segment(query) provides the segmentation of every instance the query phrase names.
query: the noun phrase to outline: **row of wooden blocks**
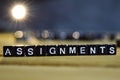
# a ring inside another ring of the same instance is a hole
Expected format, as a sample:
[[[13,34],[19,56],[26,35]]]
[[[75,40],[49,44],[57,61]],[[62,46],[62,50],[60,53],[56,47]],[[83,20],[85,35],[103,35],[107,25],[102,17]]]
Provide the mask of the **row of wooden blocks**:
[[[3,49],[3,56],[6,57],[16,57],[31,56],[78,56],[82,55],[80,56],[85,55],[116,55],[116,45],[114,44],[109,45],[105,44],[103,45],[97,44],[95,45],[46,45],[30,46],[4,46]]]

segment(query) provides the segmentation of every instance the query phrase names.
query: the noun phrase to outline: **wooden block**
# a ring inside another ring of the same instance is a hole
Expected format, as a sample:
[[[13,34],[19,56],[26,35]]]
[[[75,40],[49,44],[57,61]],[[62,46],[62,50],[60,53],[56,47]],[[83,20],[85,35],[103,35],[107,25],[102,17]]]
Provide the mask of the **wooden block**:
[[[57,52],[56,45],[48,45],[47,47],[46,45],[46,50],[47,56],[57,56]]]
[[[78,55],[88,55],[89,51],[88,53],[88,46],[86,45],[79,45],[78,48]]]
[[[107,55],[116,55],[116,45],[112,44],[114,45],[107,45]]]
[[[35,47],[35,56],[46,56],[47,55],[46,52],[46,47],[43,45],[39,46],[41,45],[39,45]]]
[[[25,55],[28,57],[32,56],[30,57],[35,56],[35,46],[26,46],[25,49]]]
[[[67,48],[67,52],[68,54],[66,55],[70,56],[68,55],[73,56],[77,56],[78,52],[78,45],[68,45]]]
[[[4,46],[3,49],[3,56],[6,57],[14,57],[15,56],[14,52],[15,54],[14,47],[12,46]]]
[[[58,45],[57,48],[57,52],[58,54],[56,55],[60,56],[64,56],[68,55],[67,52],[67,46],[65,45]]]
[[[87,45],[88,54],[87,52],[87,54],[91,56],[94,55],[98,55],[98,45]]]
[[[14,49],[14,55],[17,57],[21,57],[25,56],[24,46],[15,46]]]
[[[107,45],[98,45],[98,55],[107,55]]]

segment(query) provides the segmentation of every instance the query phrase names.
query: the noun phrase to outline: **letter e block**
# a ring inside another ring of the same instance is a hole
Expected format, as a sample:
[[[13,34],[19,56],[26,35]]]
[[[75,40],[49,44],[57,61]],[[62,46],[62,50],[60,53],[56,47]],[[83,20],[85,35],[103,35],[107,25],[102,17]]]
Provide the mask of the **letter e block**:
[[[81,45],[79,46],[78,47],[78,55],[88,55],[89,51],[88,50],[88,45]]]

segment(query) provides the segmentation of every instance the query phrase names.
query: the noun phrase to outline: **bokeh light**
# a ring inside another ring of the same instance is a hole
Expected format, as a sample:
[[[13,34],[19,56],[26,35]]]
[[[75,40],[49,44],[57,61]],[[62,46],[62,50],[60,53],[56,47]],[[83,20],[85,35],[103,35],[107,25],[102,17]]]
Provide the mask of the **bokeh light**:
[[[20,5],[15,5],[12,9],[11,11],[12,15],[15,19],[21,19],[25,18],[26,14],[27,10],[26,12],[26,7],[23,5],[22,5],[18,4]]]
[[[23,38],[24,34],[23,31],[16,31],[14,35],[15,35],[16,38]]]

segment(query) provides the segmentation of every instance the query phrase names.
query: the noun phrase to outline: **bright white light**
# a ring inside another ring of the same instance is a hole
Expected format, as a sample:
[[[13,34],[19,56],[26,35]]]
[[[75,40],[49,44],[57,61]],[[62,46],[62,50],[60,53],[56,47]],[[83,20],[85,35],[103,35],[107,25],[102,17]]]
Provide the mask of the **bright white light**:
[[[22,5],[17,5],[13,7],[11,11],[12,15],[15,19],[21,19],[25,18],[26,14],[26,8]]]

